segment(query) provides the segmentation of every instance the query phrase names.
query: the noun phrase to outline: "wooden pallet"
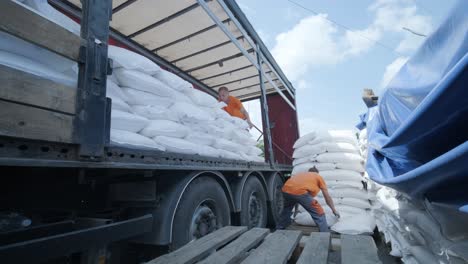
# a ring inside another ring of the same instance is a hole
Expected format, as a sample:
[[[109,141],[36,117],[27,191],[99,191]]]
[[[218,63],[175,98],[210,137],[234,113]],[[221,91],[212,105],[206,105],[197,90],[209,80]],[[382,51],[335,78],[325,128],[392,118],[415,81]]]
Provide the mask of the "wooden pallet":
[[[320,264],[337,263],[329,260],[330,253],[337,254],[338,251],[334,250],[330,247],[331,238],[330,233],[323,233],[313,232],[308,236],[302,236],[302,232],[298,230],[278,230],[270,234],[270,229],[253,228],[248,231],[246,227],[226,226],[171,253],[159,257],[149,262],[149,264],[170,263],[202,263],[206,264],[239,263],[267,264],[302,263],[315,263]],[[377,249],[371,236],[349,235],[341,235],[340,263],[347,264],[370,264],[380,263],[377,253]]]

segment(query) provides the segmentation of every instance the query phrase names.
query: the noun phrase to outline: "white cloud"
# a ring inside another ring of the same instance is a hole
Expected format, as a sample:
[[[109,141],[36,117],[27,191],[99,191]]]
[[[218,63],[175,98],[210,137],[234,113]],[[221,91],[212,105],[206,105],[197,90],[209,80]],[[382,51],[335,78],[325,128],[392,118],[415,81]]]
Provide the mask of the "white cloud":
[[[407,62],[408,58],[409,57],[398,57],[398,58],[388,65],[386,67],[381,83],[381,90],[385,88],[390,82],[395,75],[406,62]]]
[[[340,54],[336,39],[334,38],[337,28],[322,18],[328,15],[321,14],[316,16],[310,16],[303,19],[290,30],[279,34],[276,38],[276,44],[272,51],[276,59],[289,78],[294,81],[300,79],[313,65],[319,65],[334,64],[341,60],[342,54]]]
[[[302,79],[297,82],[297,86],[298,90],[303,90],[307,88],[308,86],[309,88],[309,84],[306,80]]]
[[[431,17],[418,14],[417,7],[412,0],[378,0],[368,8],[374,15],[374,21],[367,27],[361,30],[348,31],[340,29],[335,25],[326,20],[328,14],[322,14],[310,16],[301,20],[289,30],[276,36],[276,44],[272,50],[276,59],[289,78],[294,82],[305,78],[306,73],[315,67],[333,65],[351,57],[363,54],[375,46],[375,41],[381,41],[386,34],[392,33],[400,37],[400,41],[396,48],[397,52],[407,54],[413,52],[425,39],[403,30],[403,26],[428,35],[432,30]]]

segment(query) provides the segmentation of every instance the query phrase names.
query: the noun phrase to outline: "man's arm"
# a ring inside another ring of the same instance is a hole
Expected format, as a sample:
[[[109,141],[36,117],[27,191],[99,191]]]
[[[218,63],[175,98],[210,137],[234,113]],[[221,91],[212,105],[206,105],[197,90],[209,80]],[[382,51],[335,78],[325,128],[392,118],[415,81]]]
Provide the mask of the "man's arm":
[[[329,194],[327,189],[325,187],[322,191],[324,197],[327,204],[332,210],[335,216],[340,217],[339,213],[335,209],[333,200]]]
[[[243,113],[245,115],[247,122],[248,123],[250,128],[254,127],[253,126],[253,123],[251,122],[250,117],[248,113],[242,105],[240,110],[242,114]]]

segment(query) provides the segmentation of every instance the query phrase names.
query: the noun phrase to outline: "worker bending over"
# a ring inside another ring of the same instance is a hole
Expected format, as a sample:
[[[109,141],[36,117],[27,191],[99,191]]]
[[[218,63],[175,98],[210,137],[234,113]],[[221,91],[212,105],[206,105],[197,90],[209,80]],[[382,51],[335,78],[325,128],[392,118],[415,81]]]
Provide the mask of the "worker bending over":
[[[246,120],[249,125],[250,129],[251,128],[253,127],[253,123],[251,122],[250,117],[248,113],[243,106],[241,101],[237,98],[229,95],[229,91],[228,88],[223,86],[219,88],[218,93],[218,100],[224,102],[227,106],[223,108],[226,112],[233,116]]]
[[[294,207],[299,203],[309,213],[321,232],[329,232],[327,221],[322,207],[314,198],[321,190],[327,204],[332,210],[335,216],[339,217],[339,213],[335,209],[333,201],[328,192],[325,181],[323,179],[318,173],[317,169],[314,167],[307,172],[297,174],[287,180],[282,189],[284,199],[283,208],[279,221],[277,225],[277,229],[284,229],[291,223],[291,213]]]

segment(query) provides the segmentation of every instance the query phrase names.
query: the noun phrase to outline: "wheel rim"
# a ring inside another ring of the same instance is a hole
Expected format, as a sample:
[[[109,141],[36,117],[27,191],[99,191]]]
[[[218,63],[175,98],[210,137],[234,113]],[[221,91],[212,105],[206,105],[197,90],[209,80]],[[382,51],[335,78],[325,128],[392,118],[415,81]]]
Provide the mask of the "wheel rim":
[[[205,200],[198,205],[194,212],[192,216],[191,225],[190,229],[191,241],[202,237],[212,232],[217,229],[217,216],[216,211],[214,205],[214,201],[209,200]]]
[[[250,227],[260,226],[261,221],[261,217],[264,215],[262,204],[261,206],[261,201],[258,196],[258,192],[252,192],[250,196],[249,197],[249,204],[248,202],[249,208],[248,206],[249,214],[249,223]]]

